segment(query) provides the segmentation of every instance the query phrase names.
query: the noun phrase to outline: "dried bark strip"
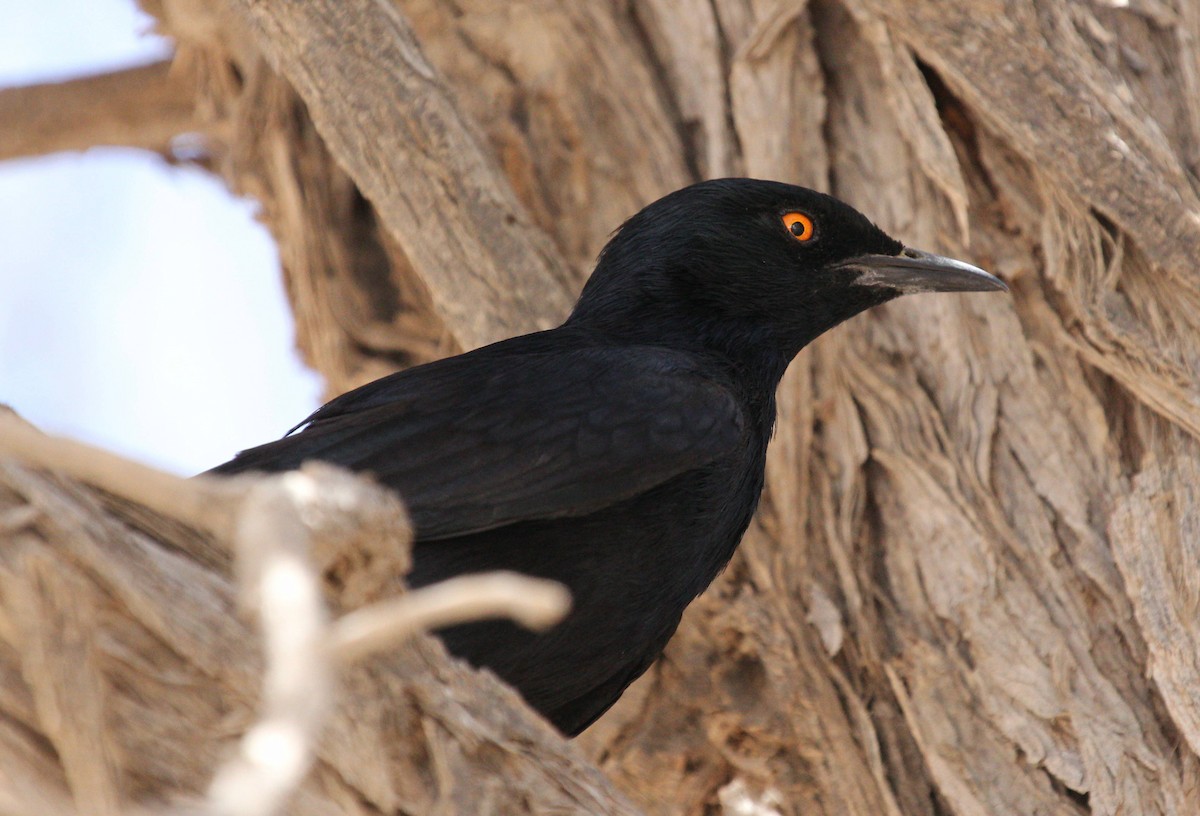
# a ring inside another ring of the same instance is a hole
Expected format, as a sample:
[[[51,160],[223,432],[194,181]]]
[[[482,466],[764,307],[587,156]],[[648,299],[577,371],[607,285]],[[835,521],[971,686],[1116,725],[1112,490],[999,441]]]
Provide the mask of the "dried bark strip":
[[[531,224],[508,184],[485,151],[473,127],[459,114],[450,94],[426,60],[400,12],[387,0],[324,0],[302,3],[232,0],[258,33],[262,51],[298,90],[321,133],[430,288],[435,305],[464,347],[475,347],[534,327],[547,329],[563,319],[572,301],[569,274],[550,241]]]

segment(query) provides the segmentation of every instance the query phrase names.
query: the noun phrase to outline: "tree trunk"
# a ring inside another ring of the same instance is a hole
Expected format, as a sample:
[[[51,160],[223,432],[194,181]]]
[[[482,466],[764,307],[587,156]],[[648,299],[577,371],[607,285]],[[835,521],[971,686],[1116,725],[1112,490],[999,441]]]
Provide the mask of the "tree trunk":
[[[747,175],[799,182],[845,198],[906,243],[967,258],[1006,279],[1013,297],[919,296],[872,311],[820,339],[793,364],[779,392],[780,414],[761,511],[727,572],[689,611],[663,659],[578,743],[622,791],[651,814],[1190,814],[1200,811],[1200,533],[1200,199],[1200,5],[1187,2],[672,0],[596,3],[459,0],[233,0],[218,14],[206,2],[145,2],[177,40],[174,72],[192,87],[215,169],[237,190],[258,197],[281,249],[302,351],[337,393],[392,369],[560,321],[611,229],[653,198],[705,176]],[[486,812],[495,802],[458,798],[461,813]],[[407,812],[393,800],[368,800],[376,810]]]

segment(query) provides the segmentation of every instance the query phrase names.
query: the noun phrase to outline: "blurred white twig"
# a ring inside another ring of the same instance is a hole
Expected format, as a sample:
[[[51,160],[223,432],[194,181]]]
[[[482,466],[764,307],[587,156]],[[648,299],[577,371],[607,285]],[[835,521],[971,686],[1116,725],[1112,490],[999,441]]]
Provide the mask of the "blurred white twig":
[[[547,628],[562,619],[570,607],[570,594],[560,583],[507,572],[492,572],[449,579],[391,600],[374,604],[343,616],[333,624],[330,634],[330,649],[339,660],[352,661],[398,642],[418,632],[483,618],[508,617],[531,629]]]
[[[294,472],[256,484],[245,498],[235,528],[243,601],[256,605],[264,640],[266,660],[261,718],[243,736],[238,754],[217,772],[209,792],[209,812],[223,816],[267,816],[276,813],[300,783],[312,762],[314,743],[332,701],[332,673],[324,646],[326,622],[319,577],[309,563],[310,536],[301,518],[306,506],[316,496],[316,481],[305,473]]]

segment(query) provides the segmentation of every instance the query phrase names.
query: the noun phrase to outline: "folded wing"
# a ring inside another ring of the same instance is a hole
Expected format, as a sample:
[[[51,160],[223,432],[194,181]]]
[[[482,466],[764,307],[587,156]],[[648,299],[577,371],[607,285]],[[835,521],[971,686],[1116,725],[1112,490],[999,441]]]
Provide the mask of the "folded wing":
[[[378,481],[398,491],[408,504],[420,540],[453,537],[527,520],[584,515],[639,494],[682,473],[705,466],[744,443],[745,423],[740,405],[725,387],[704,376],[686,355],[650,348],[597,348],[525,351],[518,346],[464,355],[395,374],[343,395],[316,412],[298,433],[244,452],[212,473],[289,470],[312,458],[373,474]]]

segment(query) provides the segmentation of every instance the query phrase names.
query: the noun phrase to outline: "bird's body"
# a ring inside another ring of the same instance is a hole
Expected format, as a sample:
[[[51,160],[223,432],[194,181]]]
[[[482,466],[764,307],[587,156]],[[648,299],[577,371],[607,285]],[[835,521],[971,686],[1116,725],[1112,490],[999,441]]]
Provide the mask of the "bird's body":
[[[768,397],[761,403],[724,368],[699,355],[649,346],[625,346],[589,329],[569,327],[516,338],[382,379],[331,403],[314,422],[303,447],[286,438],[250,451],[235,460],[238,469],[282,470],[315,457],[371,473],[407,498],[418,534],[409,584],[419,586],[464,573],[505,569],[560,581],[571,590],[573,611],[566,621],[548,632],[535,634],[503,620],[460,626],[440,633],[450,649],[494,670],[566,733],[578,733],[597,716],[660,654],[685,608],[726,564],[749,522],[762,488],[766,448],[774,416],[772,383],[753,390]],[[542,457],[559,456],[569,467],[559,481]]]
[[[560,328],[520,337],[395,374],[339,397],[314,414],[300,433],[244,452],[214,472],[280,471],[314,458],[367,472],[405,497],[417,529],[411,583],[419,586],[464,573],[504,568],[560,581],[572,591],[573,610],[561,625],[536,635],[503,621],[478,622],[441,631],[449,650],[498,673],[566,734],[578,733],[606,710],[661,652],[687,606],[725,566],[750,522],[762,489],[767,446],[775,418],[775,387],[794,354],[823,331],[854,314],[909,290],[1003,288],[1002,284],[975,268],[905,249],[847,206],[820,194],[783,184],[736,179],[704,183],[667,196],[632,218],[608,246],[571,317]],[[788,220],[802,214],[805,237]]]

